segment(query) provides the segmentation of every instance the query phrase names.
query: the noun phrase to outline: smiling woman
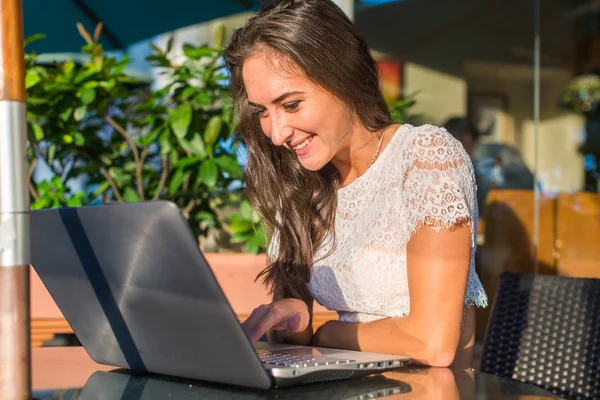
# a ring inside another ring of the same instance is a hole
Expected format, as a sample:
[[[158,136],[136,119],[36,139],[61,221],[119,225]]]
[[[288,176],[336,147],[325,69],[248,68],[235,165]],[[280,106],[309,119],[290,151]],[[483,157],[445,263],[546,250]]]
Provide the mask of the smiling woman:
[[[269,267],[262,273],[273,290],[273,303],[258,307],[242,325],[253,342],[267,333],[272,341],[401,354],[428,365],[470,365],[475,321],[472,305],[486,306],[487,299],[474,269],[475,234],[477,206],[472,165],[461,144],[444,130],[430,125],[419,127],[394,125],[382,95],[374,61],[364,40],[341,10],[329,0],[279,0],[266,7],[235,32],[224,57],[231,72],[231,90],[239,121],[238,128],[248,149],[247,180],[248,195],[270,229]],[[341,320],[328,322],[314,333],[311,324],[313,299],[339,314]]]
[[[339,152],[343,148],[349,151],[351,142],[354,137],[350,134],[356,126],[360,126],[360,122],[354,119],[347,106],[330,93],[313,82],[288,60],[284,56],[269,52],[261,52],[245,61],[243,72],[243,79],[248,97],[248,102],[260,122],[261,129],[274,145],[286,147],[295,152],[303,167],[312,171],[318,171],[331,161],[340,172],[348,167],[348,152]],[[360,132],[364,135],[361,145],[368,145],[373,136],[370,132]]]

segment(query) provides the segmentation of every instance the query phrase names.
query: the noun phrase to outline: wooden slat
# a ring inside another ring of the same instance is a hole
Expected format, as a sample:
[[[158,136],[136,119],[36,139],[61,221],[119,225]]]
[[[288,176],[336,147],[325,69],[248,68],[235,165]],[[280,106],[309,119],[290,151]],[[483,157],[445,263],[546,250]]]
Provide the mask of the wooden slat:
[[[45,319],[31,319],[31,347],[40,347],[46,342],[53,339],[56,334],[72,334],[73,332],[70,326],[65,319],[57,318],[49,318]]]
[[[0,100],[10,100],[23,102],[26,100],[25,79],[25,74],[22,19],[21,0],[0,0]]]
[[[567,276],[600,278],[600,195],[592,193],[575,193],[571,194],[560,194],[558,198],[556,247],[558,265],[558,274]]]

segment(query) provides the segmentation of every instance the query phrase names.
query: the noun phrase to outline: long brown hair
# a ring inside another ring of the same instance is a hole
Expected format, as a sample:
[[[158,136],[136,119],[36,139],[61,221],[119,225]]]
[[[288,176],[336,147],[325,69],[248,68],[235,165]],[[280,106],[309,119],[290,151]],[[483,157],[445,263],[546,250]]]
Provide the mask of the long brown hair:
[[[242,27],[234,32],[231,42],[225,51],[225,60],[231,74],[230,85],[234,106],[239,119],[237,128],[248,151],[246,186],[249,199],[262,217],[272,240],[278,242],[277,253],[262,274],[266,283],[283,296],[309,300],[306,284],[310,278],[310,270],[316,252],[328,233],[332,233],[339,185],[339,173],[330,163],[318,172],[304,169],[295,154],[284,146],[274,146],[261,130],[260,123],[249,106],[242,76],[242,67],[245,60],[261,51],[270,51],[283,56],[315,83],[343,101],[369,131],[375,132],[392,124],[392,120],[381,92],[375,63],[365,42],[347,16],[331,0],[279,0],[265,7]]]

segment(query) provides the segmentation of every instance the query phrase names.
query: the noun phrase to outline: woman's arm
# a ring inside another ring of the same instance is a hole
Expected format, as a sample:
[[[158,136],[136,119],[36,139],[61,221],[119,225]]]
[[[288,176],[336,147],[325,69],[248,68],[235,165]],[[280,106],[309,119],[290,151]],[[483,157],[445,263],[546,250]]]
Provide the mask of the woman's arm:
[[[470,262],[471,238],[471,227],[464,223],[459,226],[455,225],[451,230],[443,229],[438,232],[430,226],[424,226],[415,233],[407,245],[407,271],[410,296],[410,316],[403,318],[390,318],[368,323],[355,324],[332,321],[325,324],[315,333],[314,344],[318,346],[404,355],[412,357],[414,361],[428,365],[445,367],[451,364],[455,356],[461,333],[461,320]]]

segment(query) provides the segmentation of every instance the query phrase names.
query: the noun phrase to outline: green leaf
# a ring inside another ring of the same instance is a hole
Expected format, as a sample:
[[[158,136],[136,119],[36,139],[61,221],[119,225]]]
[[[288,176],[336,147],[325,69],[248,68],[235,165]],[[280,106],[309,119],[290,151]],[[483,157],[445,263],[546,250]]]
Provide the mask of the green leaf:
[[[222,125],[222,118],[219,116],[214,116],[210,118],[210,119],[205,129],[204,136],[204,140],[207,145],[211,145],[216,142],[220,133]]]
[[[255,254],[259,253],[265,245],[265,241],[264,237],[261,237],[258,232],[253,235],[252,239],[248,242],[246,248],[246,252],[250,253]]]
[[[223,171],[227,172],[232,178],[243,178],[243,173],[242,169],[237,160],[234,156],[227,155],[217,156],[219,157],[214,158],[215,163],[219,165]]]
[[[201,211],[196,214],[196,219],[200,221],[200,223],[204,225],[204,227],[214,227],[218,224],[213,214],[207,211]]]
[[[74,83],[78,84],[84,81],[99,72],[98,68],[92,65],[88,64],[86,69],[79,72],[76,77]]]
[[[129,184],[129,182],[131,182],[132,175],[131,174],[126,172],[122,169],[118,167],[112,167],[109,169],[109,173],[113,176],[115,181],[116,181],[117,185],[122,186]]]
[[[199,133],[195,133],[189,143],[191,152],[195,155],[202,157],[206,157],[206,149],[204,145],[204,143]]]
[[[107,91],[111,91],[115,86],[116,84],[116,80],[113,78],[112,78],[107,81],[102,81],[98,83],[99,86],[107,90]]]
[[[152,65],[166,68],[170,68],[171,67],[171,63],[170,62],[165,56],[161,55],[151,55],[146,57],[146,60],[150,62],[151,64]]]
[[[71,107],[69,107],[60,113],[60,119],[66,122],[71,116],[73,112],[73,108]]]
[[[179,92],[177,97],[181,100],[184,101],[188,101],[190,97],[191,97],[195,94],[197,89],[191,86],[186,86],[184,89]]]
[[[241,233],[246,232],[250,230],[252,230],[253,225],[250,221],[246,220],[239,220],[231,223],[229,228],[231,232],[236,233]]]
[[[130,62],[130,57],[129,55],[125,55],[118,63],[116,63],[113,70],[114,74],[121,74]]]
[[[47,155],[48,163],[53,163],[55,157],[56,149],[56,143],[55,145],[54,143],[49,146]]]
[[[108,181],[103,181],[103,182],[99,184],[97,188],[93,192],[95,196],[97,196],[104,193],[110,186],[110,182]]]
[[[205,91],[201,91],[195,96],[194,101],[196,104],[202,107],[210,106],[211,105],[213,101],[212,97],[209,93]]]
[[[83,88],[88,89],[96,89],[101,84],[97,81],[93,80],[86,82],[83,86]]]
[[[182,168],[195,164],[199,162],[204,158],[202,157],[184,157],[180,159],[174,164],[173,163],[173,168]]]
[[[194,152],[191,145],[189,141],[187,141],[184,137],[180,138],[178,136],[177,140],[180,145],[186,152],[190,153],[194,153]]]
[[[72,76],[73,71],[75,66],[75,63],[70,59],[63,64],[63,71],[65,75],[69,77]]]
[[[29,104],[34,105],[38,105],[50,103],[48,99],[32,96],[28,96],[27,101]]]
[[[247,201],[242,201],[240,205],[240,214],[244,220],[252,220],[253,216],[253,210],[249,202]]]
[[[233,235],[232,235],[229,241],[234,244],[237,243],[242,243],[246,242],[252,238],[252,234],[249,231],[245,231],[241,233],[237,233]]]
[[[201,181],[206,185],[211,188],[215,186],[217,181],[218,175],[218,168],[216,164],[211,160],[207,160],[201,164],[199,172]]]
[[[87,106],[80,106],[75,109],[75,111],[73,115],[74,119],[79,122],[80,121],[84,118],[87,110]]]
[[[188,104],[184,104],[175,109],[169,109],[170,117],[170,121],[171,127],[174,133],[178,138],[182,138],[186,135],[188,128],[191,122],[192,114],[192,107]]]
[[[174,164],[178,162],[179,158],[179,154],[177,150],[178,149],[173,149],[169,152],[168,157],[168,159],[170,164]]]
[[[161,126],[157,128],[156,128],[147,134],[146,134],[142,136],[137,139],[139,145],[143,147],[150,145],[151,143],[155,141],[159,134],[163,131],[163,127]]]
[[[74,142],[76,146],[83,146],[85,143],[85,139],[84,135],[80,132],[73,132],[72,134],[74,138]]]
[[[91,103],[95,100],[96,95],[96,91],[94,89],[83,87],[78,95],[78,96],[85,105],[87,105]]]
[[[129,187],[127,187],[124,192],[123,195],[123,201],[126,203],[133,203],[141,201],[137,193],[135,192],[133,188]]]
[[[183,49],[185,56],[192,59],[199,59],[203,57],[210,57],[216,54],[216,50],[208,48],[206,45],[200,47],[196,47],[192,45],[188,44],[184,44]]]
[[[46,179],[38,184],[38,188],[41,193],[49,191],[51,189],[51,185],[50,184]]]
[[[131,161],[126,162],[123,168],[125,171],[132,172],[136,170],[136,164],[133,160]]]
[[[172,148],[172,147],[167,135],[161,135],[159,138],[160,154],[163,155],[167,155],[171,152]]]
[[[24,40],[24,47],[26,47],[30,44],[38,40],[44,39],[47,36],[44,34],[35,34],[29,37]]]
[[[189,172],[185,173],[183,169],[177,169],[174,173],[172,178],[169,184],[169,193],[172,195],[178,191],[182,184],[185,178],[189,173]]]
[[[26,75],[25,80],[26,88],[28,89],[32,87],[41,81],[41,78],[38,72],[35,70],[28,69]]]
[[[70,197],[67,201],[67,206],[70,207],[81,207],[82,205],[82,201],[81,201],[84,195],[84,193],[82,192],[78,192],[78,193]]]
[[[46,199],[42,198],[39,199],[31,204],[31,209],[33,210],[37,210],[46,208]]]
[[[37,142],[39,142],[43,140],[44,138],[44,132],[42,128],[39,124],[35,123],[32,123],[33,133],[34,131],[34,137]]]
[[[154,43],[150,43],[149,45],[157,54],[164,55],[164,53],[162,49],[155,44]]]
[[[64,185],[60,177],[58,176],[54,176],[51,181],[51,185],[53,188],[62,189],[64,188]]]
[[[74,139],[72,135],[68,134],[63,134],[62,137],[63,141],[65,144],[69,144],[73,143]]]

